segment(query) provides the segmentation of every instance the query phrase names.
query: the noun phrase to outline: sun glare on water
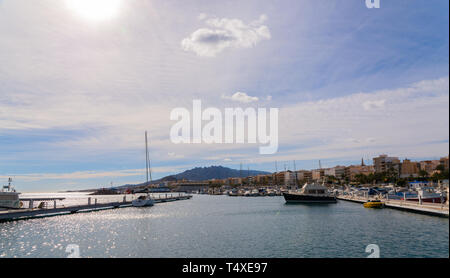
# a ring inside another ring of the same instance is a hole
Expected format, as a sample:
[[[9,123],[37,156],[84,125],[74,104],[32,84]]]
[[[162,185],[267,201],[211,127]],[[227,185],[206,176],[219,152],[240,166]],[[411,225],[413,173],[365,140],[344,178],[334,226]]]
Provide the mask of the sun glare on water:
[[[120,8],[121,0],[66,0],[68,7],[78,15],[90,20],[96,21],[100,21],[110,19],[116,16],[119,12]]]

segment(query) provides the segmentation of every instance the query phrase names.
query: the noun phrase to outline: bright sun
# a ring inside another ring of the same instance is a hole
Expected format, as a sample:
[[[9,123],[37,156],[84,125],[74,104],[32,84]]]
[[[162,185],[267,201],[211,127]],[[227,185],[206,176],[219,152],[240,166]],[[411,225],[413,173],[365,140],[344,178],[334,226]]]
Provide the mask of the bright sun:
[[[120,8],[121,0],[66,0],[69,8],[75,12],[79,15],[87,19],[92,20],[99,21],[109,19],[117,15]]]

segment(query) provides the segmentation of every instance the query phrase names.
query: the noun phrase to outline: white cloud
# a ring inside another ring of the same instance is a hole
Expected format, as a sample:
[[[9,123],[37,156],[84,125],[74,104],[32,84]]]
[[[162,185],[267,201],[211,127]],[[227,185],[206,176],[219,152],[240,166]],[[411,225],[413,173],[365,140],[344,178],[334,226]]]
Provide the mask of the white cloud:
[[[256,156],[257,150],[253,145],[246,146],[226,145],[216,145],[210,149],[217,154],[212,159],[219,161],[231,157],[236,161],[244,161],[248,158],[253,158],[255,163],[271,163],[275,160],[281,161],[327,159],[357,158],[362,156],[371,157],[384,153],[401,157],[437,157],[446,155],[448,151],[449,114],[449,78],[446,77],[434,80],[426,80],[401,88],[375,91],[368,93],[356,93],[345,96],[319,100],[286,104],[280,107],[279,120],[279,131],[280,151],[274,156]],[[369,102],[379,104],[376,109],[366,110],[363,104]],[[230,152],[242,154],[238,156],[230,156]],[[390,106],[382,106],[379,100]],[[229,146],[229,151],[220,152]]]
[[[272,38],[270,32],[267,26],[262,24],[267,20],[267,15],[261,15],[259,19],[247,24],[238,19],[218,18],[211,18],[206,20],[205,23],[207,27],[196,30],[188,37],[182,40],[181,44],[183,49],[186,51],[191,51],[197,54],[198,56],[213,57],[228,48],[233,48],[237,49],[242,48],[251,48],[261,41]],[[198,18],[206,18],[206,15],[202,14]]]
[[[366,101],[362,104],[364,109],[368,111],[371,110],[383,108],[385,105],[386,100],[382,99],[384,100],[380,100]]]
[[[200,13],[198,16],[198,20],[204,20],[207,16],[208,15],[204,13]]]
[[[259,99],[258,97],[254,97],[250,96],[243,92],[237,92],[231,96],[229,96],[223,95],[222,98],[238,102],[245,103],[249,103],[258,101]]]
[[[287,145],[297,146],[297,154],[292,153],[305,159],[344,157],[359,153],[387,152],[401,156],[405,155],[413,157],[436,156],[443,155],[449,150],[442,146],[448,146],[449,78],[445,77],[435,80],[425,80],[403,88],[376,91],[369,93],[356,93],[345,96],[315,101],[297,103],[280,109],[280,146]],[[306,149],[300,145],[308,145]],[[356,143],[359,148],[353,148]],[[430,142],[443,142],[434,144]]]
[[[131,177],[145,177],[145,169],[125,169],[127,170],[105,171],[81,171],[65,173],[38,173],[22,174],[0,175],[0,179],[4,180],[10,177],[14,177],[14,180],[27,181],[56,180],[84,180],[91,179],[108,178]],[[152,167],[151,169],[152,173],[167,173],[171,172],[174,173],[184,169],[185,166],[174,166],[172,167]]]
[[[169,157],[177,159],[180,158],[184,158],[184,155],[177,154],[174,152],[169,152],[168,155]]]

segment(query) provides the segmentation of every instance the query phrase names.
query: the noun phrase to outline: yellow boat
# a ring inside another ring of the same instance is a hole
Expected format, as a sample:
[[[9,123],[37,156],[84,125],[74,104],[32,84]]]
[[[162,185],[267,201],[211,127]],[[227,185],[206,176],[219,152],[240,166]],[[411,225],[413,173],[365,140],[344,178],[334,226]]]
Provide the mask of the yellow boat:
[[[379,200],[370,200],[366,202],[365,201],[364,206],[366,208],[382,208],[384,205],[384,203]]]

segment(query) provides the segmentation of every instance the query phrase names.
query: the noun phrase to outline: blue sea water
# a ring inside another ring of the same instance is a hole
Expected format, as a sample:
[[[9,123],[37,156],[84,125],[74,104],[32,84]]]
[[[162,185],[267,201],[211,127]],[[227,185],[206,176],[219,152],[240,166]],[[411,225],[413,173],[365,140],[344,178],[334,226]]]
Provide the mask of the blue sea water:
[[[146,208],[126,208],[11,222],[0,223],[0,257],[67,257],[66,247],[72,244],[79,245],[80,257],[161,257],[165,258],[208,257],[268,257],[311,258],[355,258],[366,257],[370,254],[365,252],[367,245],[374,244],[378,245],[381,257],[399,258],[426,257],[449,257],[449,219],[417,214],[389,209],[366,209],[360,204],[340,201],[336,204],[320,205],[291,205],[285,204],[283,197],[239,197],[194,195],[193,199],[168,203],[162,203]]]

